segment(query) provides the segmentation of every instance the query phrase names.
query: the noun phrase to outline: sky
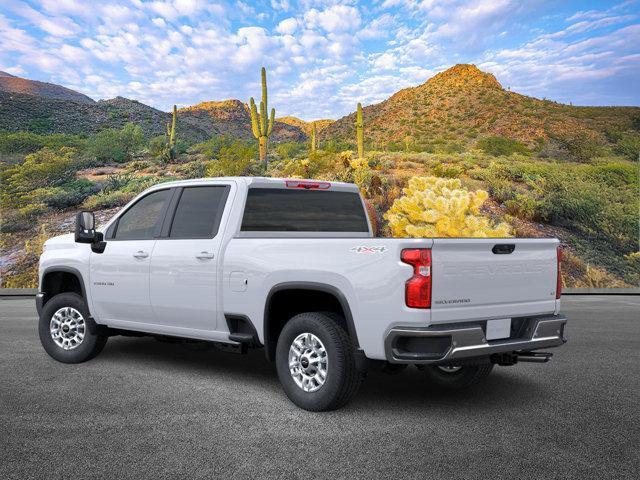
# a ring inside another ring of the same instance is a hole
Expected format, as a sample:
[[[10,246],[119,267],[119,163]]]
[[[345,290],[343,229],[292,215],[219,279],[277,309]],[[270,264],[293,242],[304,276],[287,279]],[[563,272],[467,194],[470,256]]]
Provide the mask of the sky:
[[[0,0],[0,70],[19,76],[64,85],[98,100],[122,95],[166,111],[175,103],[180,107],[206,101],[236,98],[245,102],[260,95],[260,66],[267,67],[270,107],[275,107],[277,116],[294,115],[303,119],[336,118],[354,111],[357,101],[366,105],[383,101],[399,89],[420,84],[435,74],[457,63],[471,63],[495,75],[504,87],[528,95],[576,105],[640,105],[640,0],[620,1],[526,0],[373,0],[368,2],[312,0],[211,1],[197,0],[84,0]]]

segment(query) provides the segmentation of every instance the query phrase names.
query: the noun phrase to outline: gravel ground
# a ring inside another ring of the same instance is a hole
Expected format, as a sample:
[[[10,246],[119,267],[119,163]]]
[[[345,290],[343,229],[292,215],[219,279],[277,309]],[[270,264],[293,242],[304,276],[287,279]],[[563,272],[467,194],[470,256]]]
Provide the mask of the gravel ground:
[[[280,389],[274,367],[265,361],[261,349],[243,356],[222,352],[208,346],[163,344],[148,338],[111,338],[102,354],[86,364],[64,365],[51,360],[40,347],[36,329],[37,321],[32,299],[0,299],[0,479],[171,478],[459,478],[463,479],[636,478],[640,469],[640,296],[565,297],[563,312],[569,317],[568,344],[558,350],[549,365],[527,364],[497,368],[483,385],[460,393],[446,393],[431,387],[414,367],[394,376],[372,371],[357,396],[342,411],[310,414],[293,406]]]

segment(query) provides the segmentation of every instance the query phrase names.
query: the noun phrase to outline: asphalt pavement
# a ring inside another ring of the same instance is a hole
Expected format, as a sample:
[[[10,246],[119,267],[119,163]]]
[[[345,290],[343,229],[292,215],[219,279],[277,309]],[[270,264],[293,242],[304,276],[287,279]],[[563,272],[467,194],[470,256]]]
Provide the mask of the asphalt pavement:
[[[310,413],[296,408],[281,391],[273,365],[267,362],[261,349],[244,355],[223,352],[204,344],[181,345],[161,343],[149,338],[112,337],[99,357],[81,365],[61,365],[47,356],[38,342],[36,313],[32,299],[0,298],[0,479],[175,478],[350,478],[573,479],[638,478],[640,463],[640,296],[574,296],[563,298],[563,312],[570,318],[566,332],[570,343],[556,350],[551,363],[497,367],[484,384],[467,391],[448,394],[430,385],[414,367],[394,376],[372,371],[352,403],[336,412]]]

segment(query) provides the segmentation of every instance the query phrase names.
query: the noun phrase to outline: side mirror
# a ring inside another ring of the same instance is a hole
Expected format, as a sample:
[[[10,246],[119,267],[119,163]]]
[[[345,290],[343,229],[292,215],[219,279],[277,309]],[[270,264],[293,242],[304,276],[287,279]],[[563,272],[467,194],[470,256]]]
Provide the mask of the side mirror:
[[[86,243],[91,244],[92,251],[96,253],[103,253],[106,247],[106,243],[102,232],[97,232],[95,229],[95,216],[93,212],[83,211],[76,214],[75,233],[75,242],[80,243]]]
[[[76,214],[75,231],[75,242],[80,243],[92,243],[96,240],[95,221],[95,216],[93,212],[83,211]]]

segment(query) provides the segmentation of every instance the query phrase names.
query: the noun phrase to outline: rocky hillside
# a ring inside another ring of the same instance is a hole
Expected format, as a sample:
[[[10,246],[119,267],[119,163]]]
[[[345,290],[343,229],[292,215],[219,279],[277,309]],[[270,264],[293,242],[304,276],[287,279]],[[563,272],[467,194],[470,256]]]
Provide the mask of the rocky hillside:
[[[208,137],[214,134],[225,135],[249,140],[253,138],[250,115],[248,106],[239,100],[232,100],[203,102],[193,106],[183,108],[178,110],[179,118],[187,119],[190,123],[208,132]],[[276,120],[271,139],[276,142],[289,141],[302,141],[306,139],[305,131],[297,126]]]
[[[33,95],[44,98],[59,100],[71,101],[92,104],[94,100],[83,94],[59,85],[22,78],[11,75],[5,72],[0,71],[0,92],[4,92],[10,94],[24,94]]]
[[[502,136],[512,138],[531,146],[549,139],[583,134],[591,138],[604,140],[605,129],[628,130],[640,121],[640,107],[575,107],[529,97],[504,89],[493,75],[480,71],[475,65],[459,64],[433,77],[423,84],[399,91],[383,102],[365,107],[363,111],[366,141],[376,145],[383,145],[393,142],[407,142],[426,144],[434,141],[453,140],[464,143],[472,143],[480,136]],[[321,138],[333,138],[353,142],[355,112],[336,121],[321,132]]]
[[[16,131],[25,130],[40,133],[90,134],[108,128],[120,128],[129,121],[140,126],[147,137],[164,134],[166,123],[170,121],[170,114],[136,101],[121,97],[97,102],[82,94],[61,86],[22,79],[0,71],[0,130]],[[238,138],[252,139],[250,117],[247,105],[238,100],[205,102],[179,110],[178,137],[193,143],[203,141],[214,135],[226,135]],[[304,131],[298,126],[276,121],[271,139],[276,142],[287,141],[302,141],[306,139]]]
[[[136,101],[121,97],[89,103],[47,98],[34,95],[0,92],[0,130],[16,131],[25,130],[41,133],[89,134],[108,128],[121,128],[125,123],[130,122],[140,125],[145,135],[149,137],[165,133],[165,125],[170,119],[170,114],[153,108]],[[179,133],[182,138],[198,141],[208,138],[207,132],[186,121],[179,124]]]
[[[283,116],[275,120],[301,129],[307,136],[311,133],[312,124],[315,123],[317,132],[321,131],[334,122],[334,120],[328,119],[324,119],[316,120],[309,122],[305,121],[294,116]]]

